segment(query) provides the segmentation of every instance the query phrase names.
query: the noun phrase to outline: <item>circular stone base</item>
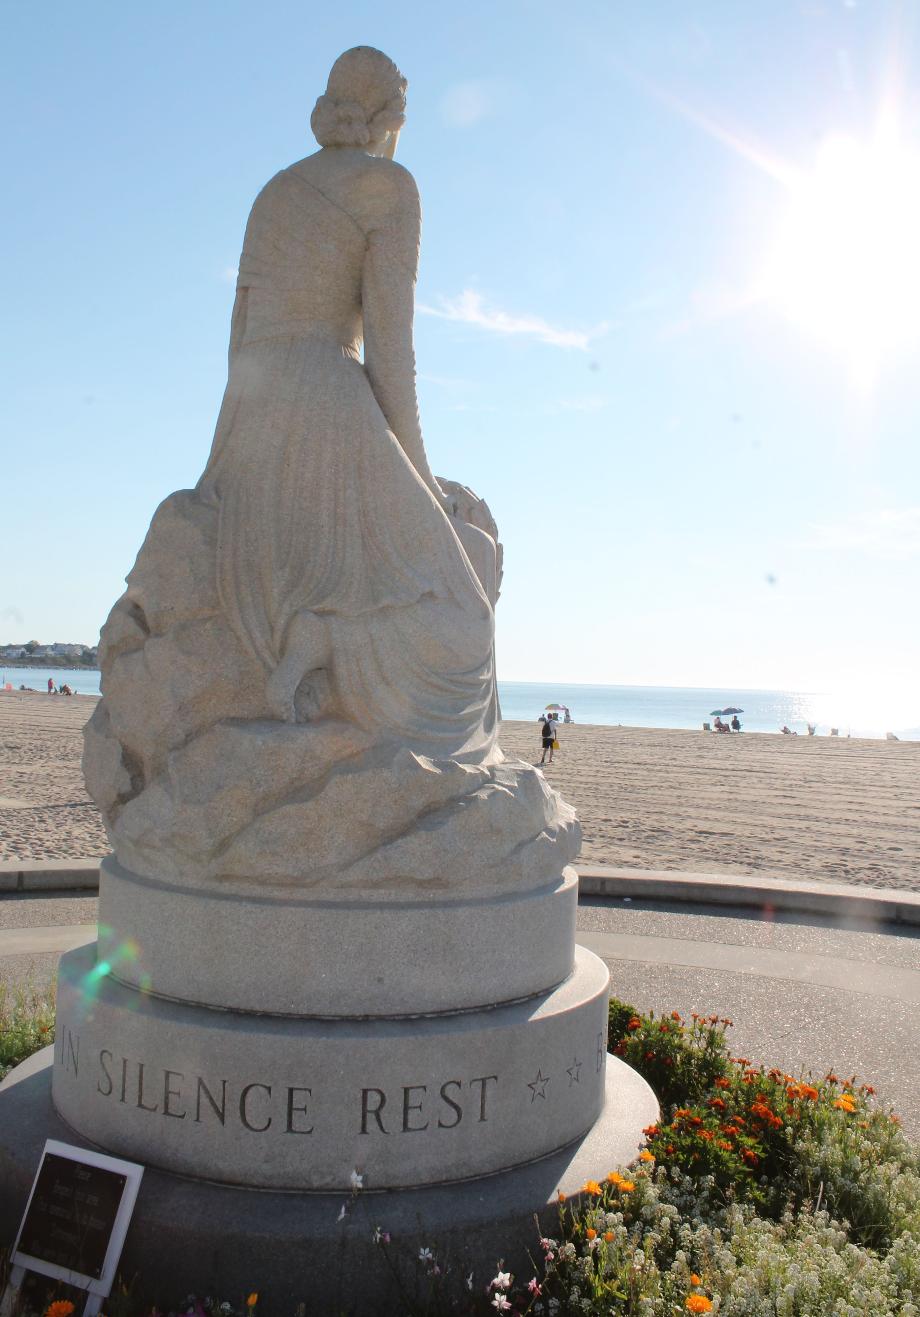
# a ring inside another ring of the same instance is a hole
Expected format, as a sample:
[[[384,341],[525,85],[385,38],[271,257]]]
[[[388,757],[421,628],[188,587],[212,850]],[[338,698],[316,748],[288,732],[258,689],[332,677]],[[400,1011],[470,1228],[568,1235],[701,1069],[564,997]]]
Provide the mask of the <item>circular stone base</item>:
[[[100,972],[92,945],[63,955],[59,969],[53,1098],[59,1114],[74,1129],[115,1154],[176,1173],[240,1186],[301,1191],[346,1191],[356,1170],[370,1189],[408,1188],[473,1178],[530,1162],[572,1142],[592,1126],[603,1107],[609,971],[600,958],[577,946],[574,971],[559,987],[525,1002],[472,1012],[372,1020],[301,1019],[216,1010],[139,993]]]
[[[620,1060],[607,1056],[606,1105],[596,1124],[583,1139],[527,1167],[454,1185],[356,1195],[279,1193],[218,1186],[147,1169],[120,1264],[124,1277],[138,1276],[133,1291],[145,1304],[155,1302],[166,1311],[188,1292],[231,1298],[257,1290],[267,1312],[291,1311],[301,1301],[311,1314],[405,1312],[428,1293],[424,1267],[417,1263],[419,1249],[430,1248],[446,1275],[446,1288],[464,1291],[467,1275],[481,1292],[495,1274],[499,1261],[525,1283],[534,1272],[527,1254],[537,1254],[537,1214],[546,1232],[555,1230],[557,1193],[576,1196],[587,1179],[599,1179],[634,1160],[643,1140],[642,1129],[658,1119],[658,1101],[645,1081]],[[0,1088],[0,1245],[12,1243],[46,1137],[90,1147],[55,1114],[50,1097],[51,1047],[14,1070]],[[376,1226],[392,1235],[386,1252],[372,1240]]]
[[[557,879],[520,890],[457,895],[448,890],[417,897],[303,893],[265,883],[261,893],[239,892],[232,884],[213,884],[206,890],[158,881],[131,873],[110,856],[100,865],[99,954],[118,981],[168,998],[231,1010],[318,1017],[376,1017],[480,1009],[533,997],[563,982],[572,971],[578,884],[576,870],[567,867]],[[451,972],[431,973],[432,955]]]

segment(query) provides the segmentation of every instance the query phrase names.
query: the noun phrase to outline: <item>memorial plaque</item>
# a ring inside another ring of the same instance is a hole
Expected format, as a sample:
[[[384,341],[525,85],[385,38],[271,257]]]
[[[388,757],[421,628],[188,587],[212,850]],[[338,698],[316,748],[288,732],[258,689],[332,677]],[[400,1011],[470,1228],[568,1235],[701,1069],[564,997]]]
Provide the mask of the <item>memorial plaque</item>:
[[[95,1279],[101,1278],[109,1243],[127,1180],[125,1175],[100,1166],[88,1165],[54,1153],[47,1153],[44,1157],[21,1231],[18,1249],[31,1257]]]
[[[143,1174],[143,1166],[51,1140],[47,1140],[12,1255],[13,1268],[10,1280],[15,1290],[26,1270],[63,1280],[88,1291],[97,1298],[109,1294]],[[98,1312],[98,1302],[87,1304],[87,1311]]]

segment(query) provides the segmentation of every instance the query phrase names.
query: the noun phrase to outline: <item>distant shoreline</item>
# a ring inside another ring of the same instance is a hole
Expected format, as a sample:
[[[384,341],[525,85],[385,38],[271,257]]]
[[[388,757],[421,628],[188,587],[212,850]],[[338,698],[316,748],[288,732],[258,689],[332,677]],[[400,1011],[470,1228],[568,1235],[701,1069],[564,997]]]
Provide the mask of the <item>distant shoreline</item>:
[[[5,658],[0,655],[0,670],[8,668],[15,668],[28,669],[32,668],[79,672],[89,672],[98,671],[98,661],[83,664],[74,662],[73,656],[67,656],[66,662],[56,663],[49,660],[54,656],[40,656],[28,659],[16,658]]]

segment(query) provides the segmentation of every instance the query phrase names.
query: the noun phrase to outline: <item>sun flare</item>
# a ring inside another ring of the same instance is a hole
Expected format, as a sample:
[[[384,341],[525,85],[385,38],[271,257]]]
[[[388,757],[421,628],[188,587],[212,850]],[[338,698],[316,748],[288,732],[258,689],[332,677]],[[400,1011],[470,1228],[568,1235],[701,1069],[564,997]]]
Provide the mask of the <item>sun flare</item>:
[[[884,366],[920,343],[920,155],[905,148],[892,127],[865,143],[845,136],[828,137],[819,148],[814,170],[789,182],[788,204],[762,278],[761,295],[804,331],[844,357],[853,380],[862,388],[870,389]]]

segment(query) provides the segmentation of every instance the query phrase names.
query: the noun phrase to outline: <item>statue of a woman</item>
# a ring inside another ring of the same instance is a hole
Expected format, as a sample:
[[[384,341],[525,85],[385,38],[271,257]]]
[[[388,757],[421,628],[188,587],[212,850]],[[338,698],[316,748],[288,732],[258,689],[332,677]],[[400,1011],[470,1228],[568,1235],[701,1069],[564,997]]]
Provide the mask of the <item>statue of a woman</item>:
[[[450,517],[451,506],[431,472],[421,434],[415,388],[413,307],[420,229],[420,204],[413,177],[392,159],[404,117],[406,81],[388,57],[369,47],[356,47],[337,59],[310,121],[322,149],[275,176],[256,199],[246,230],[232,323],[229,379],[210,458],[197,490],[201,500],[218,508],[217,585],[221,605],[237,636],[266,669],[268,708],[280,720],[307,721],[329,711],[373,733],[392,734],[415,748],[480,762],[490,753],[496,733],[493,604],[461,544],[483,533]]]
[[[415,181],[392,157],[405,108],[405,79],[381,52],[361,46],[339,57],[311,119],[321,150],[275,176],[256,199],[246,231],[232,322],[228,383],[209,460],[196,490],[177,491],[162,502],[99,642],[103,697],[85,731],[84,772],[121,866],[139,876],[184,883],[219,880],[379,891],[451,886],[511,888],[554,880],[579,843],[575,819],[531,766],[505,762],[496,743],[498,720],[494,664],[494,606],[502,574],[497,530],[487,508],[464,484],[434,479],[425,453],[416,400],[412,327],[420,216]]]

